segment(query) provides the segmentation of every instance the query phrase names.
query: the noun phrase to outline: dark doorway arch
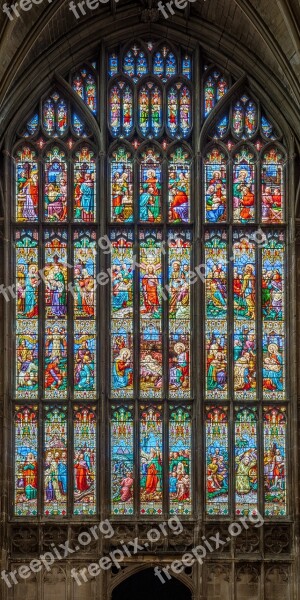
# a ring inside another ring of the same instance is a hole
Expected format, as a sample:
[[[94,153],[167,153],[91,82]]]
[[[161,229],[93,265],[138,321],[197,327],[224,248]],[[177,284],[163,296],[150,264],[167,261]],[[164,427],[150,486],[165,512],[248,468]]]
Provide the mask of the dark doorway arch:
[[[156,576],[153,568],[148,568],[132,575],[118,585],[113,591],[112,596],[112,600],[139,600],[143,597],[143,600],[153,600],[154,597],[157,600],[181,600],[192,600],[192,595],[190,590],[180,581],[174,577],[170,580],[166,580],[164,584],[157,575]]]

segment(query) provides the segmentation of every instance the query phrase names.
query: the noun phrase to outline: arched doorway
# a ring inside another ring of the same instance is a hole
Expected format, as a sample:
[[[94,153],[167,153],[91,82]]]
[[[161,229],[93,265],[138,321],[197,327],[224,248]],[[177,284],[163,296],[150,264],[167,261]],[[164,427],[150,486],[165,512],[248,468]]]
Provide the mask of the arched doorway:
[[[191,600],[192,598],[191,591],[180,581],[174,577],[163,584],[160,579],[155,573],[154,568],[148,568],[132,575],[118,585],[113,591],[112,596],[112,600],[140,600],[141,596],[145,600],[153,600],[154,597],[157,600],[168,600],[172,597],[172,600]]]

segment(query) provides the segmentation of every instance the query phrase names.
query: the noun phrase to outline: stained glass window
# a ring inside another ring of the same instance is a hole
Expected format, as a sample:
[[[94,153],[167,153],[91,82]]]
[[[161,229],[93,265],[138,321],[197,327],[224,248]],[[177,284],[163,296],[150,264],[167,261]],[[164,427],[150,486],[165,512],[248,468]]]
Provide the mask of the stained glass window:
[[[111,491],[107,504],[113,517],[160,517],[168,514],[193,517],[196,511],[212,519],[254,515],[261,511],[268,519],[288,515],[287,479],[288,383],[286,336],[287,320],[287,155],[282,134],[251,89],[241,87],[229,98],[232,77],[217,66],[208,66],[201,77],[202,105],[196,106],[191,74],[201,72],[191,51],[147,38],[106,50],[102,60],[76,65],[67,78],[73,93],[57,84],[43,94],[20,128],[13,151],[14,167],[12,222],[14,252],[15,326],[13,334],[14,464],[14,517],[91,517],[98,515],[104,489]],[[96,115],[108,125],[101,130],[101,149]],[[106,64],[106,74],[97,67]]]

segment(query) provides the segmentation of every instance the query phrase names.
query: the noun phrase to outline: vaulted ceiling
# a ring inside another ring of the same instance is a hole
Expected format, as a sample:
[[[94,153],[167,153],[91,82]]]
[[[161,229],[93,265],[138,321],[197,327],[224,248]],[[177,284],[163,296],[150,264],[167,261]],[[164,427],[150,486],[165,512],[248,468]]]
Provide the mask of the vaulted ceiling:
[[[300,122],[299,118],[300,104],[300,0],[197,0],[189,2],[185,10],[176,9],[175,16],[166,19],[156,9],[156,0],[108,0],[109,4],[101,4],[95,11],[88,10],[86,15],[77,20],[69,7],[69,0],[44,0],[38,5],[34,5],[29,12],[20,12],[20,16],[12,21],[0,11],[0,130],[2,135],[11,119],[34,89],[38,90],[50,80],[54,71],[63,75],[80,61],[80,57],[92,54],[102,40],[112,42],[145,33],[157,33],[165,39],[182,40],[191,47],[198,41],[212,59],[233,71],[237,77],[246,73],[263,95],[272,100],[278,115],[286,117],[296,134],[300,139]]]

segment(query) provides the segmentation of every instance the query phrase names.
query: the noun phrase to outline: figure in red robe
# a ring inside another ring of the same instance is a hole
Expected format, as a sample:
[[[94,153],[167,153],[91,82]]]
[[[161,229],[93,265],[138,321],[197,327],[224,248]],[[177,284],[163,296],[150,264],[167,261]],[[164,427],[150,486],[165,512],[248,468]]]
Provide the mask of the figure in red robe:
[[[75,469],[76,487],[79,492],[83,492],[88,490],[89,489],[89,485],[87,479],[88,474],[89,470],[83,454],[80,454],[79,457],[78,461],[75,463],[74,467]]]

